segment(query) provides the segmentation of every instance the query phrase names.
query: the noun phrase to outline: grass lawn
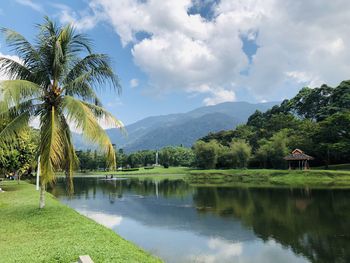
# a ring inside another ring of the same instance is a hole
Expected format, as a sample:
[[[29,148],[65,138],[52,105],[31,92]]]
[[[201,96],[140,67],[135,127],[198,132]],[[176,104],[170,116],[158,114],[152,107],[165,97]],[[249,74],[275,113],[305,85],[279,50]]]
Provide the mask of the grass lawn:
[[[35,189],[33,185],[23,182],[19,185],[15,182],[3,182],[0,186],[6,192],[0,193],[0,246],[1,250],[0,257],[0,262],[66,262],[64,263],[76,262],[79,255],[90,255],[94,262],[161,262],[160,260],[143,251],[135,245],[125,240],[109,229],[79,214],[72,209],[62,204],[50,194],[46,195],[47,202],[46,207],[42,210],[38,209],[39,194]]]

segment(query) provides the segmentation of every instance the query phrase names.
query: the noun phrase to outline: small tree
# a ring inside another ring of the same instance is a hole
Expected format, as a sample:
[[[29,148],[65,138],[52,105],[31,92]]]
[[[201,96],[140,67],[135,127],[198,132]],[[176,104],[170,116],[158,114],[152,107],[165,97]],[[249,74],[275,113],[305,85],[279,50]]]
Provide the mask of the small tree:
[[[196,164],[198,168],[207,169],[213,169],[215,168],[217,163],[218,153],[220,147],[217,142],[213,140],[207,143],[198,140],[194,146],[194,150],[196,162]]]
[[[219,168],[234,168],[235,166],[234,159],[235,161],[235,159],[231,150],[230,151],[230,147],[223,146],[219,148],[218,155],[217,163],[216,167]]]
[[[235,168],[246,168],[248,165],[249,160],[251,156],[251,148],[249,144],[248,144],[243,140],[233,140],[230,146],[230,151],[233,157],[233,161]]]
[[[288,138],[288,130],[283,130],[275,134],[274,134],[270,140],[260,140],[260,147],[256,154],[256,158],[260,160],[264,165],[264,169],[268,166],[275,168],[285,168],[286,164],[285,159],[284,161],[284,156],[288,154],[289,150],[287,146]]]

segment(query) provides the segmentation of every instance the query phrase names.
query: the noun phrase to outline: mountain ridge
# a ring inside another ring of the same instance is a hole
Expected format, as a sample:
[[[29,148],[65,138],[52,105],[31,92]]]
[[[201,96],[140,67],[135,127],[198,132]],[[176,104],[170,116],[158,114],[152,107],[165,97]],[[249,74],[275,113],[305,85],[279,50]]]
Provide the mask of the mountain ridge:
[[[107,129],[106,132],[110,136],[112,143],[116,144],[118,148],[122,148],[127,152],[131,152],[139,150],[158,149],[170,145],[181,145],[189,147],[198,139],[206,135],[210,132],[217,132],[221,130],[227,130],[235,128],[237,125],[245,123],[250,115],[257,110],[264,111],[279,103],[277,102],[256,103],[240,102],[226,102],[220,104],[200,107],[184,113],[176,113],[147,117],[136,122],[126,126],[128,137],[123,136],[117,129]],[[77,149],[95,149],[95,147],[85,142],[79,134],[73,134],[73,140]]]

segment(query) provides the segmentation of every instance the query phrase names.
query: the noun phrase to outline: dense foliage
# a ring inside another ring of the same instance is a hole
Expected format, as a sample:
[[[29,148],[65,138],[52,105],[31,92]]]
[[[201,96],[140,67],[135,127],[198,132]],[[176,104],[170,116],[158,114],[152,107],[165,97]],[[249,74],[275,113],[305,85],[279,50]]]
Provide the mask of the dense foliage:
[[[346,163],[350,161],[350,81],[343,81],[340,85],[334,88],[324,85],[318,88],[313,89],[305,87],[292,99],[283,101],[280,105],[274,107],[264,113],[259,111],[250,116],[246,124],[238,126],[235,130],[223,131],[216,133],[212,133],[202,138],[203,142],[209,143],[214,140],[221,145],[227,147],[231,144],[232,140],[243,140],[247,142],[252,150],[253,156],[250,161],[250,166],[254,167],[277,168],[284,168],[286,164],[283,158],[287,153],[293,149],[298,148],[315,157],[314,165]]]
[[[195,156],[191,148],[188,148],[180,146],[169,146],[164,148],[163,148],[158,151],[158,164],[167,167],[171,166],[188,167],[193,166],[194,162]],[[128,154],[124,153],[123,149],[119,149],[116,154],[118,164],[118,168],[135,168],[142,167],[151,166],[156,164],[156,159],[157,151],[153,150],[144,150]],[[80,161],[80,167],[79,165],[81,171],[92,170],[108,170],[109,168],[107,164],[105,155],[103,153],[96,151],[86,150],[88,151],[76,151],[77,155]]]
[[[17,134],[15,138],[11,144],[5,143],[4,142],[0,143],[0,177],[5,176],[15,175],[19,177],[23,175],[30,174],[36,166],[36,162],[38,139],[38,132],[33,129],[29,128],[25,130],[20,134]],[[8,123],[5,119],[0,125],[0,133]]]

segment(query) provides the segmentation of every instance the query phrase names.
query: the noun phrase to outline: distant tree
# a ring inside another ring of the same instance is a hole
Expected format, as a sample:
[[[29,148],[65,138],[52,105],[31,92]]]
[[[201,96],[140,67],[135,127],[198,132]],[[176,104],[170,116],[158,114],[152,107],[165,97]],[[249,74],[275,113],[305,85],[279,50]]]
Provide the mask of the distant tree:
[[[162,149],[161,149],[159,158],[160,164],[164,166],[164,168],[168,168],[170,166],[171,160],[172,156],[171,158],[172,150],[171,152],[171,147],[166,147]]]
[[[321,152],[327,166],[332,162],[348,162],[350,159],[350,111],[345,112],[340,112],[332,115],[319,123],[319,129],[315,132],[313,137],[316,143],[318,150]]]
[[[219,168],[234,168],[235,166],[235,158],[232,151],[231,151],[230,147],[226,146],[219,147],[217,160],[216,167]]]
[[[127,165],[127,155],[125,154],[123,149],[119,149],[117,152],[117,157],[116,155],[117,162],[119,167],[126,167]]]
[[[236,168],[246,168],[248,165],[249,160],[251,157],[251,153],[252,151],[250,145],[245,142],[244,140],[239,139],[237,140],[233,140],[230,147],[230,151],[232,154],[234,161],[233,161],[235,169]]]
[[[286,163],[283,158],[288,154],[289,150],[287,147],[288,139],[287,134],[287,130],[283,130],[275,134],[274,134],[270,140],[262,139],[260,142],[260,147],[256,154],[256,158],[262,162],[264,168],[270,168],[268,167],[277,168],[286,168]]]
[[[194,146],[194,151],[196,160],[196,164],[198,168],[209,169],[213,169],[216,167],[219,149],[220,149],[220,145],[215,141],[211,141],[207,143],[202,141],[197,141]]]
[[[334,89],[326,85],[322,85],[321,87],[312,89],[307,87],[303,88],[299,92],[295,97],[290,100],[289,104],[291,109],[300,116],[306,118],[314,120],[321,120],[325,117],[323,111],[330,106],[331,101],[330,99],[334,90]]]
[[[12,173],[17,175],[19,180],[22,175],[30,174],[36,165],[36,160],[38,147],[38,132],[30,127],[17,134],[15,139],[10,143],[0,143],[0,173],[5,174]],[[0,133],[6,126],[8,122],[6,120],[0,124]]]
[[[174,155],[173,162],[174,160],[173,166],[177,166],[190,167],[194,165],[195,157],[195,156],[192,149],[181,146],[179,147],[175,147]]]

